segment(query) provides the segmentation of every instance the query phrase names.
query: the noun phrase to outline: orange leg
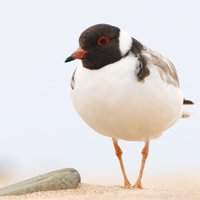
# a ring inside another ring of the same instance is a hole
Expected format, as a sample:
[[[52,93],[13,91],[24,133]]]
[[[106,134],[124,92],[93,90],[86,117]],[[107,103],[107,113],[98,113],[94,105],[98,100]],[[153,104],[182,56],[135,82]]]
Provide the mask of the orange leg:
[[[122,157],[122,153],[123,153],[121,149],[116,140],[113,139],[113,143],[115,150],[117,158],[118,157],[120,164],[120,165],[124,179],[124,187],[131,187],[131,185],[127,177],[123,163]]]
[[[132,187],[139,189],[143,189],[142,184],[141,182],[144,169],[146,160],[148,156],[149,148],[149,141],[148,141],[144,143],[146,144],[145,145],[141,153],[142,153],[142,161],[139,174],[138,178],[134,186]]]

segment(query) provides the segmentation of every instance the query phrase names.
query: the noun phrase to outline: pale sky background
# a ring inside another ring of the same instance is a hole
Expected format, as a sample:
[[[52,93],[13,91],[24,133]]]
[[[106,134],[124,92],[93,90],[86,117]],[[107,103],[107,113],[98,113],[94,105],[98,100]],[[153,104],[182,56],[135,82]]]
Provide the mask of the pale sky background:
[[[22,179],[37,175],[49,171],[67,167],[74,167],[80,172],[83,182],[105,183],[111,181],[119,185],[123,183],[120,169],[110,138],[97,134],[84,123],[77,114],[72,104],[69,94],[69,88],[71,76],[79,61],[64,64],[64,60],[78,47],[78,37],[85,28],[97,23],[108,23],[124,29],[141,42],[149,47],[158,51],[172,61],[175,65],[179,75],[181,86],[186,97],[194,101],[196,105],[192,111],[194,115],[189,119],[181,120],[174,126],[164,133],[162,137],[151,142],[150,154],[145,171],[144,179],[149,176],[153,177],[157,175],[161,177],[167,174],[176,174],[184,176],[194,173],[200,174],[200,140],[199,91],[200,81],[199,77],[200,69],[199,57],[200,35],[200,3],[196,0],[185,1],[179,0],[170,0],[166,1],[154,0],[149,1],[141,0],[118,1],[114,0],[89,1],[44,0],[34,0],[30,1],[24,0],[0,0],[0,7],[0,171]],[[141,156],[142,143],[121,141],[121,146],[124,152],[124,162],[131,180],[135,179],[138,172]]]

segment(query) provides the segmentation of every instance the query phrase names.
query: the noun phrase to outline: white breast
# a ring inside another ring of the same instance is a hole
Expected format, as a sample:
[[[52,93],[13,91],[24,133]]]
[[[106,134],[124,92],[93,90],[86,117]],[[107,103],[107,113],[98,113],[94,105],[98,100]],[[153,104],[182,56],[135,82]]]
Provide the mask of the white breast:
[[[183,97],[180,89],[172,85],[163,82],[160,77],[159,73],[156,66],[149,66],[150,72],[150,76],[146,77],[144,82],[138,82],[135,72],[136,72],[137,60],[133,55],[130,55],[125,58],[115,63],[106,66],[97,70],[90,70],[85,68],[81,65],[77,68],[75,76],[75,86],[71,93],[72,100],[76,109],[79,114],[88,125],[99,133],[110,137],[130,140],[140,141],[157,137],[165,130],[174,124],[180,117],[182,113],[182,105]]]

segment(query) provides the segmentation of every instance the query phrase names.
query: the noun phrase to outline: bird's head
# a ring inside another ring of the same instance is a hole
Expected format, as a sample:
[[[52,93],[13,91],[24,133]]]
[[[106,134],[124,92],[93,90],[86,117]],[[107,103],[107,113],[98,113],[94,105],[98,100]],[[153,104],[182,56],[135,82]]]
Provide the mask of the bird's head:
[[[131,50],[132,44],[132,39],[130,35],[126,32],[121,30],[117,27],[106,24],[99,24],[92,26],[81,33],[79,40],[79,48],[70,56],[64,61],[67,62],[77,59],[81,59],[82,63],[85,68],[92,69],[98,69],[104,66],[115,62],[119,60],[124,56]]]

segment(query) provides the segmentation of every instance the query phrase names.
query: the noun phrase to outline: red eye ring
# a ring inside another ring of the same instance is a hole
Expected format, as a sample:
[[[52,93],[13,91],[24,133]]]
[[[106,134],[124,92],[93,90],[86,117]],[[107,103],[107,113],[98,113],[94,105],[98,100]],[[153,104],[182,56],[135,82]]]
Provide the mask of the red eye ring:
[[[103,47],[104,46],[105,46],[109,43],[110,39],[106,36],[101,36],[97,41],[98,45]]]

